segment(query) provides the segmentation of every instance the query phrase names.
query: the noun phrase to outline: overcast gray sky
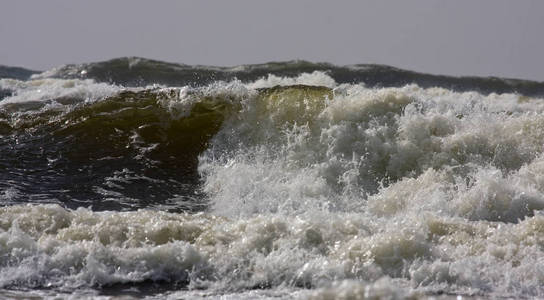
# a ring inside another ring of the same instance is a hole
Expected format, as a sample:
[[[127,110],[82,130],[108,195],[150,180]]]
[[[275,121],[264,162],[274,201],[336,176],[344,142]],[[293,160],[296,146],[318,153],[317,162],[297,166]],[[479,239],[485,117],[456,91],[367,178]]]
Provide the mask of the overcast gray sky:
[[[337,64],[380,63],[425,72],[456,75],[492,75],[532,79],[544,81],[544,0],[461,0],[451,1],[425,0],[321,1],[311,0],[185,1],[101,0],[84,1],[74,0],[35,0],[1,0],[0,5],[0,64],[22,66],[41,70],[62,64],[97,61],[123,56],[138,56],[180,63],[214,65],[232,65],[298,59],[329,62]]]

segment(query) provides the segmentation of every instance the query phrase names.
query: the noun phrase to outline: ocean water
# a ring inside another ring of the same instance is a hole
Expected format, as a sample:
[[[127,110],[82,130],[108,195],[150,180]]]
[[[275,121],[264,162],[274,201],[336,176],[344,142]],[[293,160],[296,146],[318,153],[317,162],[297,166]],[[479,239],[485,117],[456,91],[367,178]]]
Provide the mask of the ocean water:
[[[436,76],[374,65],[337,66],[299,61],[228,68],[180,65],[135,58],[123,58],[106,62],[64,66],[43,72],[2,67],[0,85],[0,297],[23,298],[69,297],[108,298],[113,297],[259,299],[394,299],[440,297],[527,298],[544,296],[544,83],[510,79]]]

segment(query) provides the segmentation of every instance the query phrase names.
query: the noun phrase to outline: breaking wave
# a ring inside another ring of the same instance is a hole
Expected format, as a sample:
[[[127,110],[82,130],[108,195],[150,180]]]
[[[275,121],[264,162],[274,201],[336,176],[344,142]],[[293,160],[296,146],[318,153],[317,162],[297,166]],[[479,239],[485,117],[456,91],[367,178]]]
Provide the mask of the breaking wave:
[[[259,290],[316,299],[372,297],[401,297],[446,294],[494,297],[541,297],[544,293],[543,237],[544,223],[544,101],[532,92],[521,93],[512,86],[540,86],[536,83],[481,79],[520,93],[485,93],[495,85],[479,85],[478,89],[434,87],[400,81],[380,86],[353,76],[344,81],[339,74],[370,71],[299,62],[228,69],[181,68],[210,72],[218,77],[193,84],[180,80],[178,87],[146,79],[138,87],[126,87],[133,78],[106,80],[99,77],[101,64],[69,66],[33,77],[29,80],[0,79],[0,89],[10,92],[0,102],[0,203],[0,286],[4,291],[31,288],[69,290],[129,285],[138,288],[150,282],[191,293],[203,290],[221,295]],[[185,73],[165,63],[133,60],[131,68],[155,80],[139,66],[155,73],[166,68]],[[126,59],[103,63],[119,77]],[[287,69],[299,73],[282,76]]]

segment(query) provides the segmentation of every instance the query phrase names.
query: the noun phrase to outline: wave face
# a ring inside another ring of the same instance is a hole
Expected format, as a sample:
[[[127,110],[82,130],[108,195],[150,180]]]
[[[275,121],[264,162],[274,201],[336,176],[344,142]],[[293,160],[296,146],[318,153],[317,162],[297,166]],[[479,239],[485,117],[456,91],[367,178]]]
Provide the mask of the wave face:
[[[290,298],[330,299],[339,298],[406,298],[445,294],[493,297],[544,297],[544,213],[544,99],[519,93],[487,93],[413,84],[390,84],[344,83],[330,71],[306,70],[307,62],[208,70],[220,74],[236,74],[219,80],[193,78],[197,84],[182,82],[179,86],[151,85],[127,86],[122,82],[103,80],[88,65],[83,79],[79,65],[49,71],[29,80],[0,79],[0,89],[7,91],[0,104],[0,295],[7,297],[72,293],[95,296],[128,294],[177,297]],[[166,63],[143,61],[149,72],[160,72]],[[107,65],[126,61],[122,60],[91,65],[107,69]],[[271,74],[255,77],[254,70],[269,70]],[[290,73],[282,77],[273,73],[288,68]],[[114,65],[111,74],[124,76]]]

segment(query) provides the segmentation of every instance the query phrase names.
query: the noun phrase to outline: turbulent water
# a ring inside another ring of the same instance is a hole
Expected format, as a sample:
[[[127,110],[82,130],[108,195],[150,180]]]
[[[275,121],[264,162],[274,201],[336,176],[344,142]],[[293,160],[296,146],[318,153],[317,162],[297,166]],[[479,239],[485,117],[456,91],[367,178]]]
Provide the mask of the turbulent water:
[[[0,92],[0,297],[98,296],[119,295],[182,298],[298,298],[321,299],[412,298],[442,295],[497,297],[544,297],[544,83],[508,79],[434,76],[375,65],[336,66],[299,61],[227,68],[178,65],[136,58],[125,58],[99,63],[64,66],[41,73],[15,68],[1,67]]]

